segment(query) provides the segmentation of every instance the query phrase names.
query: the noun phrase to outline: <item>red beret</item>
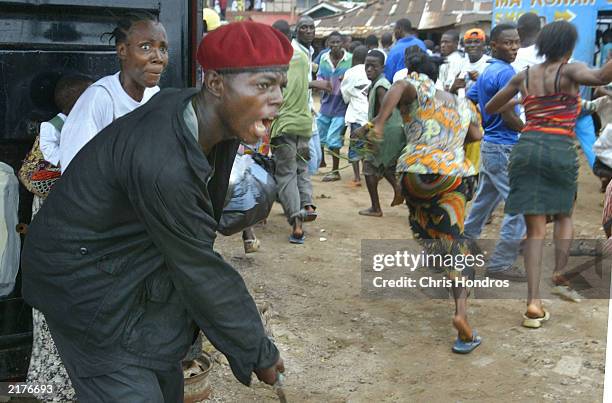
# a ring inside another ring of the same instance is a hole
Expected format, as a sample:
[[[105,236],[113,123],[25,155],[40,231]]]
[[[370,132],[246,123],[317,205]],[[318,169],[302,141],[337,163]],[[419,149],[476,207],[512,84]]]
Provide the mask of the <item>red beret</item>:
[[[293,48],[286,36],[279,31],[267,25],[249,21],[231,23],[221,27],[207,34],[199,45],[197,53],[197,60],[205,70],[217,70],[242,71],[257,70],[263,68],[286,68],[290,61],[293,54]]]

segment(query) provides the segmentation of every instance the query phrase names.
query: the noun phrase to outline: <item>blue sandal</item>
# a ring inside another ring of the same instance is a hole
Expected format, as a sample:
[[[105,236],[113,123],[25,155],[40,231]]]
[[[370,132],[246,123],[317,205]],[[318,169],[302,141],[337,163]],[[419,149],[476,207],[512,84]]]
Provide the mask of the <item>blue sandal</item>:
[[[293,244],[304,244],[305,238],[305,234],[302,234],[302,236],[298,238],[292,234],[289,237],[289,242]]]
[[[453,353],[463,354],[467,354],[471,352],[481,344],[481,338],[474,329],[473,332],[473,337],[471,341],[464,341],[457,337],[452,349]]]

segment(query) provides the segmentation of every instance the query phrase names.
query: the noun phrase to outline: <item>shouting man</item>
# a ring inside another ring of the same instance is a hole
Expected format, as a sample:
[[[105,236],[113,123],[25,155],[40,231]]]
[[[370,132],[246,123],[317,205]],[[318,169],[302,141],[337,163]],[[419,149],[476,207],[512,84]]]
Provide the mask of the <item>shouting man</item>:
[[[202,89],[163,90],[145,105],[108,126],[78,153],[31,224],[23,252],[23,294],[28,303],[42,311],[80,401],[145,402],[183,402],[183,378],[181,362],[200,327],[210,341],[227,357],[236,379],[250,385],[252,371],[263,381],[272,385],[285,367],[277,349],[265,333],[257,308],[240,275],[213,250],[216,229],[223,209],[232,164],[240,141],[254,143],[266,134],[266,122],[275,117],[282,102],[281,88],[286,82],[286,69],[293,52],[289,40],[271,27],[251,22],[241,22],[218,28],[203,39],[196,56],[205,71]]]

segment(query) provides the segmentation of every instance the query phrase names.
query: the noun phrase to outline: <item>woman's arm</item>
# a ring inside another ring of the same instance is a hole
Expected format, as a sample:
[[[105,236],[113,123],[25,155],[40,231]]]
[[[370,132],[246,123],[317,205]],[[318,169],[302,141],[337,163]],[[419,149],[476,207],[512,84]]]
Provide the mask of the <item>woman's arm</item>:
[[[601,97],[606,96],[612,97],[612,90],[608,88],[606,87],[608,86],[600,86],[596,88],[593,95],[593,98],[597,98]]]
[[[393,112],[394,109],[399,106],[400,100],[402,104],[410,104],[415,100],[417,95],[415,87],[405,80],[400,80],[392,85],[384,97],[377,115],[372,122],[374,125],[373,129],[377,138],[382,138],[384,125]]]
[[[606,63],[602,68],[592,69],[581,63],[572,63],[568,64],[566,69],[562,72],[567,75],[572,80],[581,85],[594,86],[600,86],[609,84],[612,80],[612,60]]]
[[[321,79],[316,79],[318,80],[310,81],[309,84],[309,89],[315,89],[330,92],[332,91],[332,86],[330,81]]]
[[[502,108],[505,109],[506,104],[512,100],[516,96],[523,81],[525,77],[525,72],[520,72],[513,77],[503,89],[496,93],[494,97],[489,100],[485,107],[486,113],[490,115],[492,114],[499,113]]]
[[[481,140],[483,136],[483,132],[482,128],[480,124],[472,123],[470,123],[467,134],[466,135],[464,143],[468,143],[472,142],[479,141]]]

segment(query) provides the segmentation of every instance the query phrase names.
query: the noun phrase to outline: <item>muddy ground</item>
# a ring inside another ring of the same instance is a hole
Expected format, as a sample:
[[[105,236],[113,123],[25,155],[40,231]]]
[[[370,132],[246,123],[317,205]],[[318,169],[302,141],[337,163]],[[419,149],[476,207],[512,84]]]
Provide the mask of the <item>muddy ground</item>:
[[[575,304],[554,298],[545,302],[553,317],[542,329],[532,330],[521,327],[525,298],[471,300],[469,306],[470,321],[484,339],[482,345],[469,356],[453,355],[451,347],[455,334],[451,326],[452,302],[448,300],[414,299],[390,299],[374,300],[361,297],[360,266],[360,243],[362,239],[410,239],[406,207],[384,208],[383,218],[360,217],[356,212],[369,205],[367,189],[347,187],[351,168],[342,170],[342,182],[322,183],[320,175],[312,177],[319,214],[317,221],[306,226],[307,238],[305,245],[290,245],[287,240],[289,229],[279,205],[275,206],[266,224],[255,228],[263,248],[256,254],[244,255],[240,235],[218,239],[217,248],[243,275],[256,300],[269,302],[274,312],[271,325],[287,369],[285,391],[289,402],[432,402],[463,401],[480,402],[505,401],[598,402],[602,401],[608,305],[608,300],[588,300]],[[581,166],[579,194],[575,216],[576,237],[602,238],[601,215],[603,195],[599,191],[599,182],[588,170],[583,159]],[[255,380],[251,388],[244,387],[233,378],[227,364],[218,363],[212,372],[213,401],[276,401],[277,397],[271,388]],[[496,238],[503,211],[498,207],[492,224],[486,227],[482,238]],[[389,185],[381,182],[380,191],[383,204],[390,202],[392,194]],[[526,294],[526,283],[516,283],[514,287]]]

